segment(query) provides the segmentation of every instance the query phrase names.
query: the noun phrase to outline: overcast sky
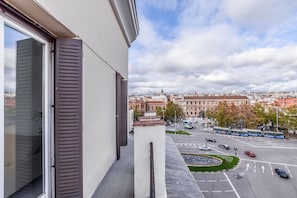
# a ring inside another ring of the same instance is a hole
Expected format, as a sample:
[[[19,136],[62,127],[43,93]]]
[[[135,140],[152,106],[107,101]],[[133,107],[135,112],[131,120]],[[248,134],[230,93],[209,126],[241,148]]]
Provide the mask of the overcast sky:
[[[140,34],[129,49],[129,94],[157,93],[162,89],[167,93],[236,93],[244,91],[297,91],[297,0],[136,0],[140,30]]]

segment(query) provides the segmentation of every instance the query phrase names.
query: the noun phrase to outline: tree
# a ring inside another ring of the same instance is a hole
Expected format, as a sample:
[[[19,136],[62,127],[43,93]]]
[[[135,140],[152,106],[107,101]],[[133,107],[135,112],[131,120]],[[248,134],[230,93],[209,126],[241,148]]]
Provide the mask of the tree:
[[[175,117],[175,112],[176,114],[176,118],[183,117],[184,117],[184,114],[182,108],[181,108],[176,104],[175,104],[171,101],[167,103],[166,108],[164,114],[164,116],[165,120],[169,120],[174,121]],[[161,116],[161,117],[163,116],[163,112],[160,107],[159,111],[158,109],[157,111],[157,115]]]
[[[133,112],[133,117],[134,121],[138,120],[139,116],[140,116],[140,112],[139,112],[138,108],[134,107]]]
[[[227,127],[231,126],[230,125],[230,122],[229,107],[226,101],[222,102],[219,102],[215,116],[216,120],[217,120],[218,126]]]

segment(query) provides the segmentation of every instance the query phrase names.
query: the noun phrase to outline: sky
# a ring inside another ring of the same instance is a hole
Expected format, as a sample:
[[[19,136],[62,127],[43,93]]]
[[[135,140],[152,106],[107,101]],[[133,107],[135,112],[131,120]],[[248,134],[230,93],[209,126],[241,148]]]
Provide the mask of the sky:
[[[129,95],[159,93],[163,89],[165,93],[186,94],[190,93],[219,94],[227,93],[285,91],[297,91],[297,0],[161,0],[136,0],[137,9],[140,31],[138,36],[129,49],[129,68],[128,87]]]

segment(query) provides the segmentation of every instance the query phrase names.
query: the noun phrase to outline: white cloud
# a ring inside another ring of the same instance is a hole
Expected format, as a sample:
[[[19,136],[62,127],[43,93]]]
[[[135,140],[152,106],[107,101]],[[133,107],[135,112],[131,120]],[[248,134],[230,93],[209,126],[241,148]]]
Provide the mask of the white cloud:
[[[292,13],[296,12],[296,8],[297,4],[296,0],[247,0],[242,1],[234,0],[223,0],[222,8],[230,19],[240,26],[246,28],[251,28],[255,30],[261,31],[265,31],[273,26],[278,24],[287,19]]]
[[[215,0],[210,2],[206,0],[184,0],[180,5],[176,5],[180,11],[179,15],[173,16],[178,18],[179,23],[172,27],[172,37],[165,37],[157,22],[139,12],[141,33],[130,49],[129,78],[129,87],[130,93],[136,93],[159,92],[162,88],[166,92],[225,92],[249,90],[253,91],[290,90],[297,90],[296,80],[297,56],[297,28],[294,24],[297,20],[297,12],[292,16],[292,10],[297,11],[297,2],[290,0],[265,0],[261,1],[249,0],[239,3],[234,0]],[[262,17],[261,10],[269,9],[263,13],[276,16],[270,17]],[[282,2],[286,5],[280,5],[278,12],[274,8]]]

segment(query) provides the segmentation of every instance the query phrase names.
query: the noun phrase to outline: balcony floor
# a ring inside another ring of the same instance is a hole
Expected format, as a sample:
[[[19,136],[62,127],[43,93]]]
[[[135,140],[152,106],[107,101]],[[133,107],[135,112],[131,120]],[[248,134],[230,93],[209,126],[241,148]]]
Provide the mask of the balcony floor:
[[[134,198],[134,139],[133,135],[129,135],[128,141],[128,145],[121,147],[121,158],[115,162],[101,182],[97,189],[91,198]],[[204,197],[197,184],[193,176],[188,169],[185,163],[174,142],[171,137],[167,136],[166,139],[166,178],[167,198],[177,198],[181,197],[198,198],[202,198]]]

